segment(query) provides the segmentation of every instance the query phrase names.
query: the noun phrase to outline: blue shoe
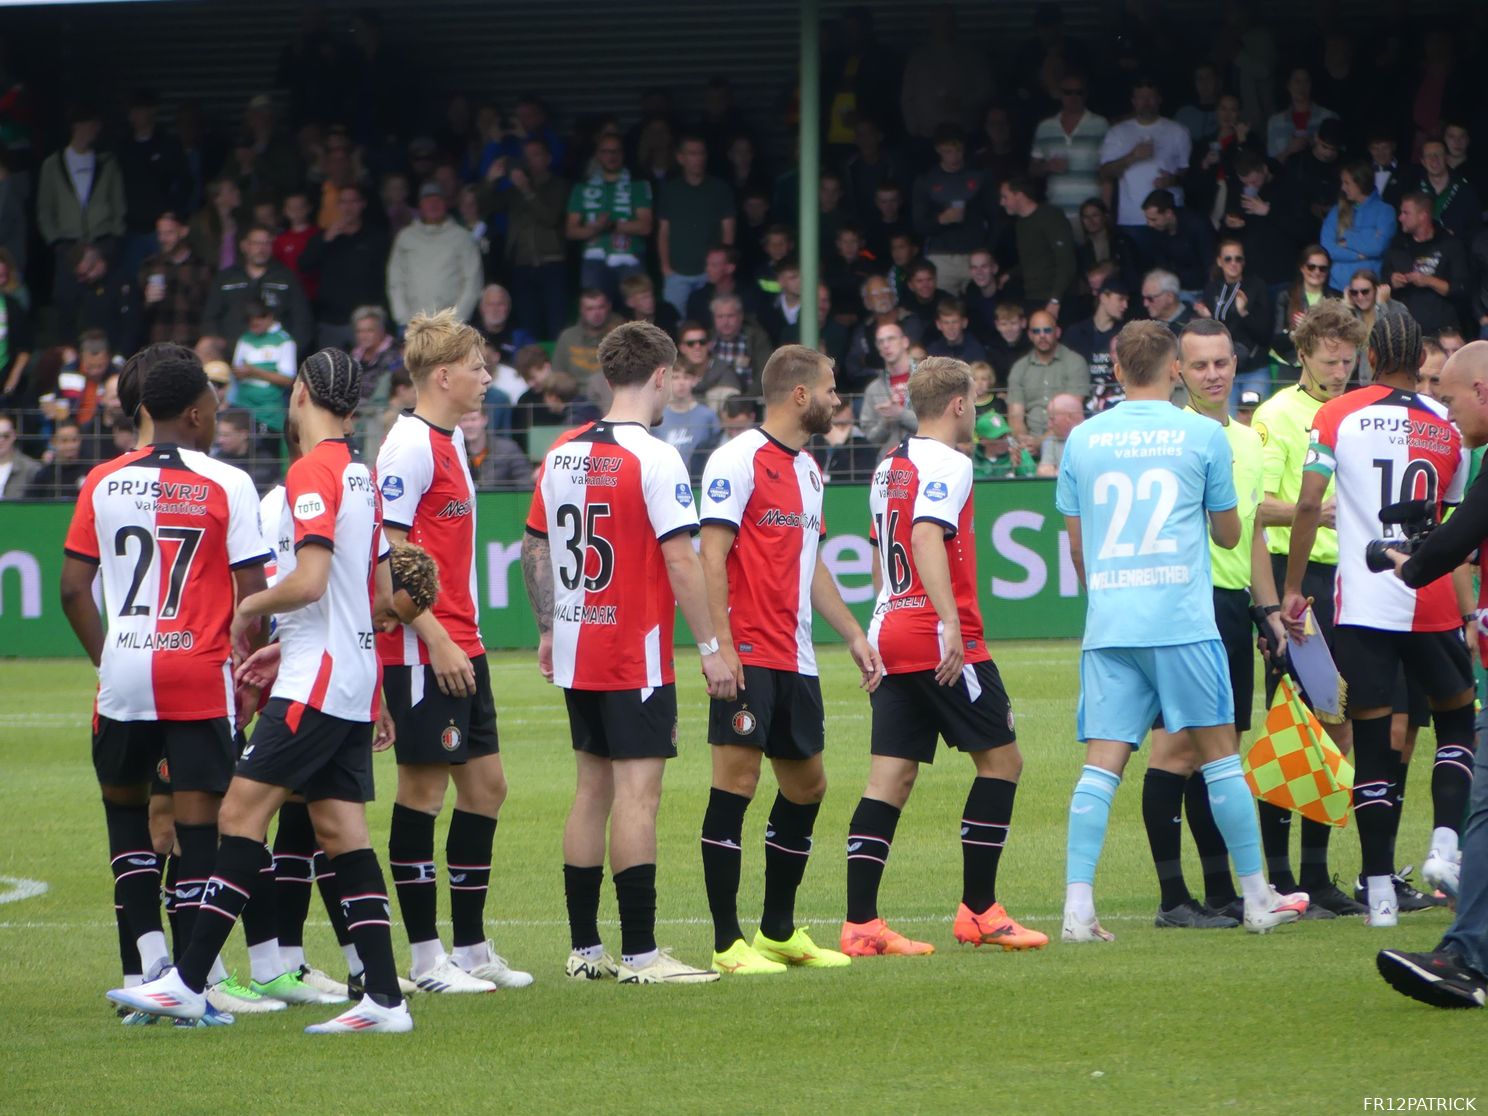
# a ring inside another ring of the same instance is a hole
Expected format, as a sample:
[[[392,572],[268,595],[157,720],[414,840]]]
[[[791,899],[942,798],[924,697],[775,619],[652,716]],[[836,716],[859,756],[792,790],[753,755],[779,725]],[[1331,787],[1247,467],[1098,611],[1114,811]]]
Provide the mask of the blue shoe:
[[[189,1029],[234,1025],[236,1019],[230,1014],[220,1010],[208,1003],[204,1013],[200,1018],[194,1020],[188,1019],[174,1019],[174,1026]]]

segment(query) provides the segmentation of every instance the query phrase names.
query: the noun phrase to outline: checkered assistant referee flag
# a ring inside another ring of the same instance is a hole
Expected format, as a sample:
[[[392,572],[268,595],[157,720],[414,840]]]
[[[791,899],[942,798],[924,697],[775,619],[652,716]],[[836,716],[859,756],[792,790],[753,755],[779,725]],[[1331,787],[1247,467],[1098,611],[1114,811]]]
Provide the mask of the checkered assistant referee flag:
[[[1320,823],[1341,827],[1348,823],[1355,772],[1351,764],[1325,734],[1319,721],[1300,699],[1288,678],[1283,676],[1267,715],[1264,730],[1246,750],[1241,764],[1252,793],[1263,801],[1295,812]]]

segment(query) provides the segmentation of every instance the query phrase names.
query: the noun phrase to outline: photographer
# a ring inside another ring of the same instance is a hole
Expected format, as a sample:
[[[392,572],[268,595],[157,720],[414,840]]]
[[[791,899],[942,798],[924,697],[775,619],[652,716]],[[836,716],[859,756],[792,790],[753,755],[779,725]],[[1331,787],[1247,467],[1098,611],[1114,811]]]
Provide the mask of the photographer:
[[[1461,838],[1456,918],[1435,950],[1426,954],[1384,949],[1376,958],[1380,974],[1399,992],[1438,1007],[1483,1007],[1488,1000],[1488,750],[1478,752],[1476,777]],[[1401,582],[1412,589],[1430,585],[1468,559],[1482,564],[1488,556],[1488,485],[1478,478],[1453,516],[1428,536],[1410,556],[1395,549],[1389,553]],[[1471,448],[1488,444],[1488,342],[1477,341],[1454,353],[1442,371],[1438,397]],[[1486,599],[1480,588],[1479,613]]]
[[[1467,471],[1461,437],[1438,402],[1414,393],[1415,374],[1423,359],[1420,329],[1412,318],[1401,316],[1376,320],[1368,342],[1375,382],[1324,404],[1317,412],[1292,530],[1282,619],[1294,635],[1301,635],[1308,599],[1303,593],[1303,579],[1328,481],[1336,481],[1338,542],[1334,656],[1347,688],[1355,767],[1354,798],[1371,926],[1395,926],[1400,904],[1394,872],[1394,846],[1399,824],[1400,753],[1391,750],[1390,731],[1394,684],[1400,668],[1424,690],[1430,701],[1438,746],[1433,773],[1434,830],[1423,874],[1429,885],[1455,890],[1457,831],[1470,790],[1474,700],[1471,660],[1462,631],[1464,615],[1472,609],[1466,579],[1441,576],[1416,588],[1370,571],[1366,561],[1366,545],[1379,534],[1384,505],[1422,499],[1439,522],[1444,506],[1460,502]]]

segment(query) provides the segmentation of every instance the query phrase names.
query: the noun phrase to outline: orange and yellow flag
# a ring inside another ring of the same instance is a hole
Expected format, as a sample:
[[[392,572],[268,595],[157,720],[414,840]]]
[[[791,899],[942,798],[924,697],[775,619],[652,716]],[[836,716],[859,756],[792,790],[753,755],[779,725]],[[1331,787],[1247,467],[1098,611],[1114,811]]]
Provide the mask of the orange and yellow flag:
[[[1353,766],[1324,732],[1320,723],[1295,692],[1289,678],[1283,677],[1267,714],[1264,730],[1247,748],[1242,758],[1243,771],[1253,794],[1260,799],[1320,823],[1343,827],[1348,823],[1354,776]]]

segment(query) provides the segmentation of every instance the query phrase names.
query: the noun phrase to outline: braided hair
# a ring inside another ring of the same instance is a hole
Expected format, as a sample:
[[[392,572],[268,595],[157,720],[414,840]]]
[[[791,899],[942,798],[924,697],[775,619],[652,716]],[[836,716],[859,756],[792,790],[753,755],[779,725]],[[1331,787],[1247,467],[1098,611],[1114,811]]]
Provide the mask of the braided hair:
[[[359,362],[341,349],[325,348],[310,355],[300,366],[299,376],[305,383],[314,402],[342,418],[351,415],[361,401],[361,386],[362,368]]]
[[[1406,374],[1414,377],[1422,362],[1423,352],[1422,333],[1416,320],[1408,313],[1377,314],[1367,345],[1374,355],[1372,363],[1376,380],[1381,375]]]
[[[136,421],[141,401],[143,384],[156,367],[168,360],[182,360],[194,362],[200,367],[201,363],[194,351],[182,345],[170,342],[163,342],[146,346],[129,358],[120,372],[117,388],[120,406],[126,416],[132,421]]]

